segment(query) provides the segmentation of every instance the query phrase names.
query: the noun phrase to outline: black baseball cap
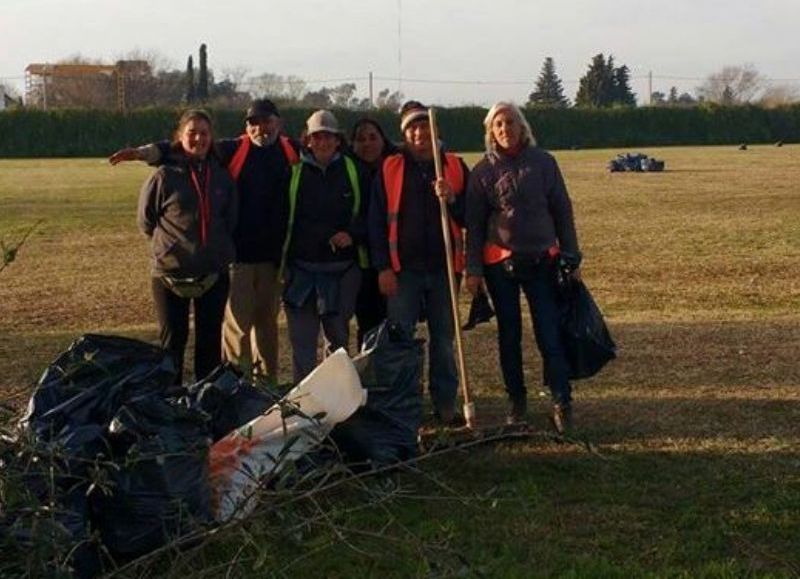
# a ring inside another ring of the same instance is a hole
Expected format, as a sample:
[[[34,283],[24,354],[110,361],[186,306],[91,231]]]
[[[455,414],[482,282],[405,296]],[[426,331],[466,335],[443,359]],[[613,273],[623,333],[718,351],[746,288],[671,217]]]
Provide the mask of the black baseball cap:
[[[248,108],[246,114],[246,119],[247,121],[258,118],[267,118],[271,116],[280,116],[276,105],[271,100],[264,98],[266,99],[257,99],[253,101]]]

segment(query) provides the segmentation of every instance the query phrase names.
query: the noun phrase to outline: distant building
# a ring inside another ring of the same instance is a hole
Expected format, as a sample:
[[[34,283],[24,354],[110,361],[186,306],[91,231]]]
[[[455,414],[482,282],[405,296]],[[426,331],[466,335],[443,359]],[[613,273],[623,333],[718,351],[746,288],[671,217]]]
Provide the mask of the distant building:
[[[46,109],[53,108],[89,108],[126,110],[130,85],[139,80],[152,78],[152,72],[148,63],[144,61],[134,60],[132,61],[118,61],[112,65],[87,64],[83,63],[61,63],[57,64],[39,63],[29,64],[25,70],[25,102],[29,107]]]

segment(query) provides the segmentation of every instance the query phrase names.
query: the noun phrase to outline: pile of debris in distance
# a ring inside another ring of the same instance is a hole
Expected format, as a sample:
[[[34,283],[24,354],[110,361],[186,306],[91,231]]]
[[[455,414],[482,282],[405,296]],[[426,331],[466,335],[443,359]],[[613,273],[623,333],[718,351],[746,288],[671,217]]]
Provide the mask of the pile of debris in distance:
[[[618,155],[616,158],[609,161],[607,167],[610,172],[659,172],[664,170],[666,163],[662,160],[658,160],[642,153],[627,153]]]

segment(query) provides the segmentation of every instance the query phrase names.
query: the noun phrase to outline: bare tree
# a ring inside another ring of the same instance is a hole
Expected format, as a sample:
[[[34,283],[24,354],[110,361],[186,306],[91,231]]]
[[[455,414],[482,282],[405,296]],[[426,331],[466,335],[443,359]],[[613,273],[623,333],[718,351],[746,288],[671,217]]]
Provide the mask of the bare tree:
[[[290,75],[286,78],[285,85],[286,97],[288,100],[297,101],[302,96],[306,89],[306,82],[298,76]]]
[[[398,91],[390,92],[390,89],[383,89],[378,93],[375,104],[376,108],[391,110],[397,112],[399,109],[404,99],[403,93]]]
[[[303,105],[311,108],[320,109],[326,109],[334,105],[331,95],[333,90],[328,87],[323,87],[318,90],[310,91],[306,92],[300,102]]]
[[[264,97],[273,98],[282,96],[284,88],[284,80],[282,76],[272,73],[264,73],[249,79],[245,82],[251,93],[256,97]]]
[[[222,77],[222,81],[226,81],[232,84],[238,88],[241,88],[244,83],[249,73],[248,67],[240,65],[239,66],[225,67],[221,69]]]
[[[355,95],[357,88],[355,83],[345,83],[333,88],[332,88],[330,93],[334,106],[344,108],[351,108],[356,104],[358,100]]]
[[[726,66],[720,71],[709,76],[697,90],[698,95],[711,102],[727,104],[743,104],[751,101],[765,88],[766,80],[752,64],[734,66]]]
[[[787,85],[773,85],[765,89],[757,103],[767,108],[771,108],[788,105],[800,102],[800,89]]]
[[[163,71],[170,71],[175,69],[175,63],[168,57],[162,53],[156,50],[145,50],[138,48],[115,55],[116,61],[142,61],[147,63],[153,75]]]
[[[281,101],[298,101],[306,91],[306,83],[301,78],[291,75],[286,77],[273,73],[264,73],[242,82],[242,86],[246,86],[254,97],[265,97]]]
[[[17,88],[11,85],[0,84],[0,110],[12,108],[22,107],[23,98]]]

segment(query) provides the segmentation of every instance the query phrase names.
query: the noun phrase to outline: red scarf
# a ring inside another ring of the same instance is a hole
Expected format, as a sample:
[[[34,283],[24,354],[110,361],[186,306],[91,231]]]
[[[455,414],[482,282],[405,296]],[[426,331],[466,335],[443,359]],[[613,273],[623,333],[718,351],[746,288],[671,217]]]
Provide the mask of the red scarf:
[[[211,210],[209,189],[210,185],[211,169],[209,164],[205,162],[203,164],[205,175],[205,181],[202,187],[197,173],[190,162],[189,166],[191,181],[193,187],[198,197],[200,224],[200,242],[202,247],[206,245],[211,218]]]

